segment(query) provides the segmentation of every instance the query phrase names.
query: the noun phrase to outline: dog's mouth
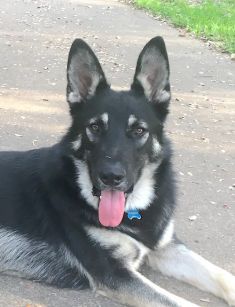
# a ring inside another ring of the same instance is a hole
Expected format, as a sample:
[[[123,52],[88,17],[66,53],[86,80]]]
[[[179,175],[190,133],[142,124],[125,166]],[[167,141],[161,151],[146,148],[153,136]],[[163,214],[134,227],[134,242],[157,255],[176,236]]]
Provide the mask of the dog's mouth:
[[[99,206],[98,211],[99,221],[103,226],[108,227],[117,227],[121,222],[123,218],[125,210],[125,206],[127,195],[132,192],[133,188],[132,186],[129,190],[125,192],[118,190],[105,190],[101,191],[95,188],[93,188],[93,193],[94,195],[99,197]]]

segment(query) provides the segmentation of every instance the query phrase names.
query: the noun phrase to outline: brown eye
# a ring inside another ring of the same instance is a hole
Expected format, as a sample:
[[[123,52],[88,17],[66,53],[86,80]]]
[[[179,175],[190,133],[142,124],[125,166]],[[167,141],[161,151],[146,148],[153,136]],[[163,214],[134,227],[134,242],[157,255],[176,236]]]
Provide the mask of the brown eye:
[[[141,127],[137,127],[137,129],[136,127],[134,131],[135,135],[140,136],[141,136],[145,133],[145,129]]]
[[[94,132],[99,132],[100,128],[99,125],[94,123],[95,124],[91,124],[90,126],[90,129]]]

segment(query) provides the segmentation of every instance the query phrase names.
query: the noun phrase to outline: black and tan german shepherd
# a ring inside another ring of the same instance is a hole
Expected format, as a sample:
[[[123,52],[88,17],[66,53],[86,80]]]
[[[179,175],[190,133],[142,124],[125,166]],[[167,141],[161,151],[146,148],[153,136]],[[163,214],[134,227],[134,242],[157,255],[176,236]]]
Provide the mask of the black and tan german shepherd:
[[[156,37],[149,41],[140,54],[130,90],[117,92],[110,88],[98,59],[88,45],[82,40],[78,39],[73,42],[69,55],[67,70],[67,98],[73,123],[67,133],[59,143],[51,147],[23,152],[1,152],[0,158],[0,271],[9,270],[20,272],[23,277],[62,287],[67,287],[80,289],[90,287],[109,297],[129,306],[142,307],[173,306],[184,307],[197,306],[161,288],[142,275],[138,270],[145,261],[155,270],[184,281],[224,299],[230,306],[235,306],[235,277],[229,273],[209,262],[190,250],[175,237],[173,215],[176,204],[170,145],[164,134],[164,122],[168,112],[170,100],[169,64],[165,43],[161,37]]]

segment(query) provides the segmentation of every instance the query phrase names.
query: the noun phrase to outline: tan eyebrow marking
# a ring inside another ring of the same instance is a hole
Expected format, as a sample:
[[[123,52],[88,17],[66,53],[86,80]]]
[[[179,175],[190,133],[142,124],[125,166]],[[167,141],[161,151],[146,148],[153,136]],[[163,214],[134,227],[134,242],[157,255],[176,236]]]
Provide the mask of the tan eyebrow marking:
[[[137,120],[138,119],[134,116],[136,115],[131,114],[129,117],[128,122],[128,126],[130,126],[134,124]]]
[[[109,118],[108,113],[103,113],[100,117],[102,121],[103,121],[106,126],[108,123]]]

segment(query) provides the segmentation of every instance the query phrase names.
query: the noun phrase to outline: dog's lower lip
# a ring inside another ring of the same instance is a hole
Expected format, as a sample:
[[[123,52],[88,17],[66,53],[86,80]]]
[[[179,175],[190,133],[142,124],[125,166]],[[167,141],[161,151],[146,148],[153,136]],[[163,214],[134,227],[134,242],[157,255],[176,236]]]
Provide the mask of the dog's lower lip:
[[[127,196],[127,193],[124,193],[125,198],[127,198],[128,194]],[[102,197],[103,196],[99,196],[100,201]]]
[[[99,197],[100,199],[101,195],[101,190],[100,190],[94,186],[93,185],[92,193],[93,195]]]
[[[100,200],[101,198],[101,190],[97,188],[94,186],[93,187],[92,194],[95,196],[99,197]],[[130,194],[133,190],[133,184],[128,190],[124,192],[124,193],[126,199],[129,193]],[[115,190],[114,188],[113,190]],[[117,190],[118,192],[118,189]]]

